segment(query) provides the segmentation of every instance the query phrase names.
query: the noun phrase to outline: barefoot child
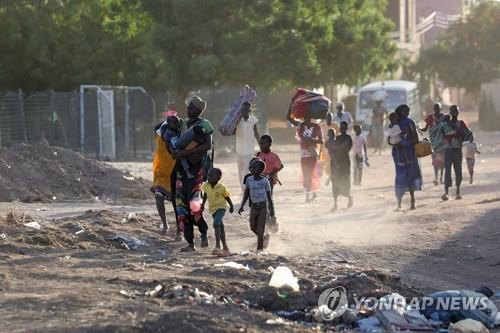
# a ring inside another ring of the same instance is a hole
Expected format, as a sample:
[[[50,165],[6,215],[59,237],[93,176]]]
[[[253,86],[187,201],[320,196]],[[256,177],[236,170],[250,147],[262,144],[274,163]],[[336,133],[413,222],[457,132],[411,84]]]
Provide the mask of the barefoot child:
[[[264,235],[265,231],[267,212],[268,205],[270,217],[274,217],[274,208],[271,193],[271,188],[269,180],[265,177],[262,174],[266,166],[262,160],[256,160],[251,163],[250,169],[252,174],[246,181],[246,187],[243,199],[238,212],[241,215],[247,200],[250,198],[252,202],[250,213],[250,228],[257,236],[257,250],[258,252],[263,250],[268,240],[268,235]]]
[[[230,195],[225,185],[220,182],[222,175],[221,169],[213,168],[208,172],[207,181],[202,187],[203,194],[202,211],[208,199],[209,207],[209,212],[213,217],[214,221],[213,225],[215,233],[216,244],[212,254],[220,256],[229,256],[230,254],[226,241],[223,219],[228,205],[229,203],[229,212],[233,213],[234,209],[233,204],[230,198]],[[222,251],[221,248],[221,242],[222,244]]]
[[[465,154],[467,165],[470,177],[470,184],[473,184],[473,180],[475,161],[475,154],[481,154],[478,150],[477,144],[473,141],[473,137],[471,135],[468,142],[464,142]]]
[[[354,176],[353,185],[361,185],[362,178],[363,166],[365,163],[368,165],[367,149],[366,145],[367,143],[366,138],[362,134],[362,129],[360,125],[356,124],[353,128],[356,135],[352,138],[353,140],[353,149],[354,171]]]
[[[271,187],[271,196],[275,192],[273,191],[274,187],[277,183],[281,184],[278,178],[278,172],[282,170],[284,167],[278,155],[271,151],[272,139],[271,135],[262,135],[259,141],[260,152],[255,155],[264,162],[266,166],[262,174],[269,179]],[[278,224],[275,217],[269,219],[269,228],[274,232],[278,232]]]

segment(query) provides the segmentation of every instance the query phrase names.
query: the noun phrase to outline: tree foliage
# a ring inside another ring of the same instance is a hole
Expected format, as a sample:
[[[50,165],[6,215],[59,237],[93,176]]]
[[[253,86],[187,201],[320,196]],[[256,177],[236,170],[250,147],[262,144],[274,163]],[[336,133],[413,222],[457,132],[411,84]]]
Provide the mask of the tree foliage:
[[[22,88],[28,90],[59,89],[73,89],[83,83],[143,85],[154,90],[176,90],[180,101],[191,90],[207,87],[232,86],[249,83],[259,88],[272,88],[280,86],[318,86],[330,83],[356,84],[368,78],[394,69],[395,48],[387,36],[393,25],[383,16],[386,1],[382,0],[105,0],[3,0],[0,4],[0,27],[5,33],[0,36],[0,89]]]
[[[477,93],[482,83],[487,82],[499,75],[500,61],[500,2],[487,1],[480,4],[472,9],[466,20],[455,23],[446,31],[438,44],[422,53],[418,66],[420,74],[427,78],[433,73],[437,73],[440,79],[448,86],[465,88],[468,92]]]
[[[144,82],[148,76],[142,60],[147,52],[141,39],[143,33],[149,31],[150,18],[139,10],[139,1],[117,0],[3,0],[0,5],[0,29],[4,32],[0,37],[0,89],[22,88],[29,91],[48,89],[73,89],[84,83],[117,84]]]
[[[394,56],[395,48],[387,36],[393,25],[383,15],[385,1],[361,0],[257,0],[236,1],[230,0],[208,1],[186,0],[148,0],[145,7],[151,14],[154,21],[154,40],[167,62],[164,69],[170,79],[170,86],[177,88],[180,97],[184,96],[187,90],[207,86],[235,85],[245,82],[261,88],[298,85],[318,86],[332,82],[354,84],[374,75],[394,69]]]

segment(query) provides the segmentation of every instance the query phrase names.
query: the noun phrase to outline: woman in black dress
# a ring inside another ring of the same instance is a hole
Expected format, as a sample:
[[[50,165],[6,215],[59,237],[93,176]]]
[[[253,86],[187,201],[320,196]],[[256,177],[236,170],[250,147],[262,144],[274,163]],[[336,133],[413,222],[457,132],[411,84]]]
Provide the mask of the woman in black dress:
[[[340,122],[340,130],[341,134],[337,136],[334,140],[331,138],[327,141],[326,146],[331,157],[331,176],[332,192],[334,199],[334,206],[331,211],[337,211],[337,204],[338,196],[342,195],[348,198],[348,208],[351,208],[353,204],[353,198],[350,192],[351,186],[351,182],[350,157],[349,153],[352,147],[352,141],[351,136],[347,134],[348,124],[345,122]],[[335,136],[333,129],[329,129],[329,135]]]

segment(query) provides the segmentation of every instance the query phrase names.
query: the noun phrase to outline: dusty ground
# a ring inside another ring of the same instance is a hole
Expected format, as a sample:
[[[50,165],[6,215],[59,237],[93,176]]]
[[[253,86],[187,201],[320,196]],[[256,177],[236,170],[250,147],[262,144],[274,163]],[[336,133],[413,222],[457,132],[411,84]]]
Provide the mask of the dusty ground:
[[[432,186],[432,172],[429,158],[422,160],[426,186],[417,196],[417,211],[394,212],[393,167],[388,151],[380,156],[370,156],[371,168],[366,168],[362,187],[354,187],[355,205],[353,209],[330,213],[332,202],[329,188],[324,185],[316,202],[306,205],[298,181],[299,165],[295,146],[275,147],[287,166],[281,176],[284,186],[276,188],[275,203],[281,231],[270,239],[269,256],[245,256],[238,253],[252,249],[256,245],[244,216],[230,215],[225,221],[231,250],[238,254],[228,259],[252,267],[249,272],[213,266],[226,261],[211,256],[209,250],[202,249],[194,255],[180,255],[178,251],[185,244],[174,242],[172,232],[165,236],[159,234],[159,220],[154,213],[153,202],[136,201],[133,205],[119,206],[102,203],[56,203],[48,204],[0,203],[0,217],[14,210],[16,214],[0,221],[0,264],[0,331],[17,332],[38,331],[42,332],[175,331],[278,331],[297,332],[316,329],[314,324],[290,322],[286,326],[265,324],[267,319],[276,318],[275,311],[311,308],[316,304],[318,293],[337,279],[353,292],[380,295],[395,290],[407,295],[434,290],[457,288],[475,288],[485,285],[500,291],[500,205],[500,133],[478,133],[477,140],[482,145],[476,168],[476,184],[469,185],[465,176],[462,201],[441,202],[442,186]],[[280,295],[266,287],[270,277],[267,267],[281,264],[289,266],[300,279],[301,291],[299,295]],[[235,161],[224,157],[216,164],[224,170],[223,180],[234,194],[235,203],[241,198],[236,178]],[[194,293],[194,287],[213,295],[217,304],[201,304],[193,297],[167,295],[177,285],[185,285],[185,295]],[[107,239],[116,235],[133,235],[148,243],[130,252]],[[115,163],[114,165],[137,176],[150,177],[150,163]],[[166,298],[143,296],[158,284],[164,286]],[[37,220],[42,226],[41,230],[29,228],[21,224]],[[127,222],[128,212],[138,212],[138,221]]]
[[[92,202],[100,201],[111,202],[132,202],[149,197],[146,183],[107,165],[70,150],[41,143],[34,145],[20,144],[5,148],[0,148],[0,201],[45,202],[58,202],[72,200],[76,200]]]

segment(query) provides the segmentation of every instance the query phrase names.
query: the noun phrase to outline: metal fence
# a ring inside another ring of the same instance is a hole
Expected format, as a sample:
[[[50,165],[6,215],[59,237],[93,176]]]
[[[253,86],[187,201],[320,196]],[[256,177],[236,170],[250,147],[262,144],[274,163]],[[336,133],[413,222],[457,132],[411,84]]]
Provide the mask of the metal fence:
[[[101,159],[121,160],[150,157],[153,149],[153,126],[162,119],[162,112],[166,110],[168,105],[175,104],[175,96],[167,92],[154,94],[149,94],[144,90],[137,87],[99,87],[95,89],[90,88],[71,92],[49,92],[26,93],[20,90],[16,91],[0,92],[0,146],[9,146],[20,143],[36,144],[46,140],[49,144],[65,147]],[[217,127],[232,103],[238,96],[240,90],[233,89],[197,91],[207,102],[207,109],[204,115]],[[254,111],[259,119],[260,132],[264,132],[267,121],[267,95],[259,95]],[[215,139],[217,147],[222,148],[234,145],[234,137],[223,137],[216,130]],[[184,116],[184,110],[179,115]]]

